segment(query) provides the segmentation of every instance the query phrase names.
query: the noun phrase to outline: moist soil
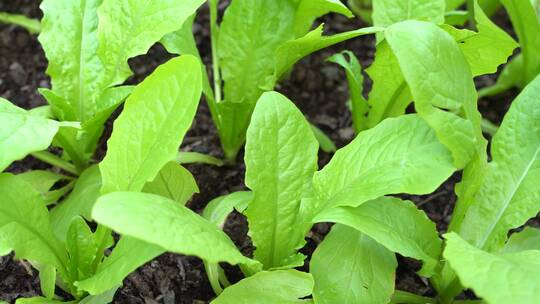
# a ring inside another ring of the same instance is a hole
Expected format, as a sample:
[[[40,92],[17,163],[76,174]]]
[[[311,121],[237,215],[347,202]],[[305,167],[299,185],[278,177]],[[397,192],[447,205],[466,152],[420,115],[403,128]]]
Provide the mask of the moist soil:
[[[352,40],[319,52],[301,61],[287,78],[276,88],[297,104],[309,120],[318,126],[332,138],[339,148],[353,140],[354,135],[350,113],[346,105],[348,98],[348,88],[343,71],[335,65],[324,62],[326,58],[341,50],[352,50],[359,58],[363,67],[368,67],[374,58],[375,42],[373,37],[368,36]],[[167,253],[142,266],[126,279],[114,298],[115,304],[194,303],[208,303],[214,296],[199,258]],[[21,107],[28,109],[46,104],[36,89],[50,87],[50,80],[45,73],[47,62],[36,36],[18,27],[0,24],[0,96],[9,100]],[[244,180],[245,168],[240,154],[235,166],[220,167],[193,165],[186,166],[194,175],[200,188],[200,193],[194,196],[188,207],[200,213],[209,201],[221,195],[245,189]],[[20,297],[41,295],[37,273],[28,264],[10,256],[0,258],[0,299],[11,302]],[[432,194],[424,196],[401,196],[415,202],[436,223],[441,234],[446,230],[456,199],[453,186],[461,177],[457,173]],[[201,102],[193,126],[185,138],[182,150],[200,152],[222,157],[218,136],[205,103]],[[434,293],[428,282],[415,274],[420,267],[419,262],[398,256],[397,288],[431,297]],[[131,84],[139,83],[160,64],[174,57],[156,44],[147,54],[129,61],[135,75],[127,81]],[[516,94],[515,90],[493,98],[479,100],[481,113],[492,122],[500,123]],[[251,254],[253,247],[247,235],[247,221],[241,214],[233,213],[228,219],[224,229],[245,254]],[[194,27],[194,31],[204,60],[208,63],[210,59],[210,51],[207,7],[202,7]],[[12,0],[0,2],[0,11],[23,14],[30,17],[41,18],[38,0]],[[333,15],[320,20],[326,23],[328,34],[367,26],[360,21]],[[307,244],[301,251],[309,256],[329,231],[331,224],[316,224],[306,239]],[[8,170],[15,173],[36,169],[46,169],[50,167],[31,157],[13,164]],[[106,141],[112,130],[110,120],[95,159],[100,160],[106,152]],[[493,17],[497,23],[512,34],[512,29],[507,17],[503,12]],[[492,84],[497,76],[493,75],[477,79],[477,85],[481,87]],[[242,278],[237,268],[228,266],[226,270],[233,282]],[[319,163],[321,167],[330,160],[331,155],[321,152]],[[309,259],[302,269],[307,270],[309,266]],[[370,86],[368,82],[364,91],[369,92]],[[472,295],[464,294],[466,298]]]

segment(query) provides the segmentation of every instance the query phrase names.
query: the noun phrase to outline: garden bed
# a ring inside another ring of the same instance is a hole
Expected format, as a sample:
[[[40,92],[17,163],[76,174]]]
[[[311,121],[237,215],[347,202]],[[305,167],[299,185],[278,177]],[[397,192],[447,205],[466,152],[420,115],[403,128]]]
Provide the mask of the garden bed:
[[[374,56],[374,38],[367,35],[321,51],[301,61],[287,79],[280,84],[277,89],[295,102],[309,120],[328,134],[340,148],[351,141],[354,136],[350,112],[346,105],[348,97],[348,88],[343,72],[338,66],[325,62],[326,58],[341,50],[350,49],[359,57],[363,67],[369,66]],[[197,258],[171,254],[164,254],[140,268],[126,279],[116,295],[114,303],[136,304],[141,303],[207,303],[214,295],[204,271],[202,261]],[[18,27],[0,25],[0,95],[26,110],[46,103],[36,90],[41,87],[50,87],[50,81],[45,73],[47,63],[36,36]],[[188,206],[200,213],[210,200],[221,195],[244,189],[244,164],[239,160],[236,165],[220,167],[197,165],[186,166],[196,178],[201,192],[193,197]],[[12,301],[19,297],[27,297],[41,294],[37,272],[23,262],[14,260],[12,256],[0,258],[0,300]],[[449,222],[455,200],[454,186],[459,177],[454,176],[431,195],[406,197],[412,200],[436,223],[440,232],[444,232]],[[185,138],[182,149],[222,157],[218,136],[205,103],[201,103],[191,130]],[[397,273],[397,288],[429,296],[434,294],[428,283],[414,274],[419,270],[420,264],[410,259],[400,257]],[[128,82],[137,84],[159,65],[172,57],[160,46],[156,45],[146,55],[131,59],[130,64],[135,74]],[[513,91],[497,97],[479,101],[482,115],[497,124],[501,121],[517,92]],[[247,235],[247,222],[242,215],[234,213],[227,220],[225,230],[245,254],[253,250]],[[207,8],[203,8],[197,19],[195,29],[203,59],[210,61],[210,52]],[[0,11],[19,13],[39,18],[38,0],[14,0],[0,3]],[[329,32],[340,32],[366,26],[361,21],[333,15],[325,19]],[[330,224],[318,224],[313,229],[302,252],[309,255],[329,231]],[[22,172],[32,169],[48,167],[30,156],[10,166],[9,172]],[[103,157],[111,127],[110,121],[98,152],[98,157]],[[496,23],[510,31],[510,26],[506,16],[501,13],[495,17]],[[492,84],[494,77],[483,77],[477,80],[478,87]],[[328,162],[331,156],[321,151],[319,159],[321,166]],[[238,268],[227,267],[231,278],[240,278]]]

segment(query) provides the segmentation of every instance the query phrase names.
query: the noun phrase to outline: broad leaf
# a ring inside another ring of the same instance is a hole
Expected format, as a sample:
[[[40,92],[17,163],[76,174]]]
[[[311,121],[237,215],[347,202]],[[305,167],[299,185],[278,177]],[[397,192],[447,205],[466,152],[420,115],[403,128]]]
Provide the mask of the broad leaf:
[[[445,0],[373,0],[373,24],[376,26],[388,26],[406,20],[417,20],[433,22],[433,23],[440,24],[444,22],[445,4]]]
[[[173,161],[166,164],[159,172],[152,182],[150,182],[145,185],[142,191],[148,193],[150,193],[165,197],[175,201],[183,205],[185,205],[194,193],[198,193],[199,189],[193,175],[185,168]]]
[[[66,179],[70,179],[62,174],[55,173],[50,171],[40,170],[33,170],[19,174],[19,177],[25,180],[26,182],[34,187],[34,189],[41,193],[43,198],[47,201],[49,197],[49,193],[51,189],[55,184],[61,180]]]
[[[310,264],[310,272],[313,276],[315,283],[313,295],[315,302],[324,304],[339,303],[348,304],[359,303],[388,303],[394,291],[395,271],[397,266],[397,262],[394,254],[365,234],[348,226],[335,225],[315,251]]]
[[[523,59],[524,75],[523,80],[525,81],[519,85],[523,87],[537,76],[540,71],[540,57],[537,52],[540,48],[540,19],[536,14],[535,9],[530,1],[512,0],[500,0],[509,15],[520,43]]]
[[[439,236],[434,223],[430,221],[424,212],[417,209],[412,202],[389,197],[382,197],[365,203],[358,207],[341,207],[328,210],[320,214],[315,218],[314,222],[334,222],[352,227],[373,239],[390,250],[397,253],[423,261],[424,266],[420,274],[430,277],[438,263],[442,247],[442,242]]]
[[[239,191],[241,192],[236,192],[225,195],[212,200],[205,208],[202,216],[209,221],[221,228],[223,228],[228,215],[234,210],[236,210],[241,213],[247,208],[250,201],[253,200],[253,193],[249,191]]]
[[[320,25],[319,27],[311,31],[304,36],[300,38],[286,42],[278,48],[275,55],[276,59],[275,63],[276,65],[273,78],[265,85],[272,86],[299,61],[306,56],[317,51],[338,43],[361,36],[369,34],[373,34],[378,32],[382,32],[385,28],[377,27],[373,27],[363,28],[330,36],[323,36],[323,29],[324,25]]]
[[[105,69],[97,55],[98,41],[97,33],[98,23],[97,8],[105,1],[101,0],[73,1],[69,0],[44,0],[41,6],[44,16],[42,22],[43,28],[39,38],[40,42],[44,49],[49,63],[47,72],[51,78],[53,91],[59,98],[46,98],[51,104],[57,117],[63,120],[74,120],[85,122],[91,118],[97,111],[99,102],[98,97],[105,88],[99,83]]]
[[[0,151],[3,151],[0,155],[0,171],[6,169],[12,162],[23,158],[30,153],[47,149],[52,141],[59,128],[62,124],[58,122],[37,116],[31,114],[31,113],[12,104],[6,100],[0,97],[0,124],[2,127],[0,130]]]
[[[22,179],[10,174],[5,173],[0,175],[0,191],[3,197],[3,202],[0,206],[0,242],[3,246],[14,250],[18,258],[31,260],[43,265],[48,265],[56,267],[64,280],[69,279],[66,267],[67,255],[62,243],[55,237],[50,227],[48,211],[39,192],[35,190]]]
[[[105,85],[109,87],[123,83],[132,73],[126,61],[132,57],[146,53],[151,46],[166,34],[179,30],[187,19],[194,14],[198,7],[203,4],[205,0],[186,0],[182,1],[170,0],[152,1],[110,0],[104,0],[98,11],[99,20],[98,35],[99,47],[97,52],[106,70]],[[183,71],[181,67],[176,73]]]
[[[310,30],[314,20],[331,12],[338,13],[350,18],[354,16],[352,12],[339,0],[299,0],[298,6],[295,19],[295,33],[297,38],[304,35]]]
[[[488,18],[479,5],[475,2],[475,19],[478,32],[467,30],[459,30],[449,26],[442,27],[451,34],[458,43],[470,66],[472,75],[476,76],[495,73],[500,65],[506,63],[508,58],[512,55],[514,50],[518,45],[510,36],[496,25]]]
[[[78,216],[82,216],[88,220],[92,220],[91,216],[91,212],[93,205],[99,196],[101,187],[101,176],[98,166],[92,166],[84,171],[77,180],[73,190],[66,199],[61,202],[50,211],[51,226],[56,236],[61,240],[65,240],[69,227],[73,219]]]
[[[399,116],[404,114],[407,107],[413,100],[409,87],[406,82],[396,57],[393,53],[386,40],[377,44],[374,63],[365,71],[373,81],[372,91],[370,91],[368,101],[370,108],[367,119],[367,127],[372,128],[386,118]]]
[[[502,250],[502,252],[507,253],[515,253],[528,250],[540,250],[540,229],[531,227],[527,227],[520,232],[512,234]]]
[[[272,74],[274,65],[274,54],[277,48],[285,42],[294,38],[294,18],[296,9],[292,0],[276,0],[272,1],[258,0],[251,1],[233,1],[224,14],[220,29],[218,42],[219,58],[224,84],[224,94],[226,102],[254,104],[263,92],[260,86],[264,79]]]
[[[540,199],[540,189],[538,185],[540,178],[540,124],[540,109],[538,105],[538,97],[540,93],[540,77],[537,77],[517,98],[506,115],[500,128],[493,138],[491,146],[492,161],[488,166],[484,179],[480,181],[481,185],[465,215],[459,233],[466,240],[477,247],[492,251],[502,247],[507,238],[507,232],[522,225],[530,218],[535,216],[540,210],[538,203]]]
[[[195,255],[211,263],[226,262],[232,264],[245,263],[252,264],[256,262],[243,256],[226,234],[214,225],[182,205],[172,200],[151,194],[131,192],[115,192],[99,198],[93,210],[93,216],[96,221],[126,236],[132,237],[161,247],[169,251],[189,255]]]
[[[397,118],[387,119],[374,128],[361,133],[347,146],[337,151],[333,158],[327,166],[315,174],[313,181],[313,185],[318,198],[317,205],[309,208],[319,211],[339,206],[358,206],[367,201],[389,194],[406,193],[425,194],[433,191],[454,172],[453,160],[449,151],[438,141],[434,131],[417,115],[407,115]]]
[[[447,244],[443,256],[448,260],[451,266],[457,273],[463,286],[474,289],[475,294],[493,304],[522,303],[534,303],[540,296],[540,251],[534,250],[499,255],[491,254],[475,247],[468,243],[455,233],[445,234]]]
[[[263,271],[244,279],[237,283],[225,289],[221,295],[211,302],[213,304],[250,304],[254,303],[263,304],[293,304],[304,303],[298,299],[311,295],[313,288],[313,277],[309,274],[294,270],[277,270],[275,271]]]
[[[294,255],[296,250],[302,245],[304,238],[303,231],[295,230],[301,197],[309,190],[312,177],[317,169],[317,160],[318,144],[307,121],[295,105],[284,96],[276,92],[269,92],[264,94],[257,103],[247,134],[245,158],[246,166],[246,184],[253,192],[253,199],[249,204],[246,214],[249,222],[249,233],[256,248],[254,256],[259,261],[267,268],[283,266],[285,260]]]
[[[102,262],[97,269],[95,275],[83,281],[75,282],[77,287],[88,292],[93,295],[99,295],[111,289],[121,285],[123,281],[127,276],[145,263],[165,252],[161,247],[154,245],[126,236],[122,236],[120,240],[116,245],[111,255]]]
[[[93,264],[96,257],[97,247],[94,236],[92,232],[82,217],[75,217],[73,220],[67,233],[66,246],[69,256],[69,265],[68,267],[73,280],[82,280],[88,278],[93,272]]]
[[[117,190],[130,190],[137,191],[141,190],[145,183],[154,179],[159,170],[168,162],[174,159],[184,136],[191,124],[201,95],[201,68],[199,62],[194,56],[185,55],[173,59],[160,66],[147,78],[137,86],[126,102],[123,112],[114,124],[113,133],[108,142],[108,152],[100,166],[103,183],[102,193],[108,193]]]
[[[434,24],[428,22],[412,21],[404,21],[389,27],[385,33],[385,37],[397,58],[405,79],[409,86],[415,102],[415,107],[420,116],[435,130],[439,139],[452,153],[455,160],[456,167],[462,168],[472,159],[476,156],[485,154],[486,142],[482,135],[480,123],[481,117],[477,109],[476,100],[477,96],[471,73],[465,57],[452,37]],[[463,113],[463,118],[452,112]]]

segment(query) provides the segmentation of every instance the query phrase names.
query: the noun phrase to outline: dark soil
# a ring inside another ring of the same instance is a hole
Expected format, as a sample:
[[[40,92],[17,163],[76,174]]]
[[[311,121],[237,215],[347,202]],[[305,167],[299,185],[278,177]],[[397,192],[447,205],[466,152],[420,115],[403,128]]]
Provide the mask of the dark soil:
[[[350,112],[347,107],[348,89],[343,72],[335,65],[323,62],[326,58],[338,51],[348,49],[355,52],[364,67],[369,66],[374,56],[374,39],[370,37],[361,37],[320,52],[301,61],[290,75],[277,89],[296,102],[309,119],[329,135],[340,147],[348,143],[354,137]],[[206,277],[202,262],[197,258],[173,254],[165,254],[143,266],[127,278],[115,298],[114,303],[120,304],[187,303],[206,303],[214,296]],[[0,97],[8,99],[19,106],[27,109],[45,104],[44,99],[37,93],[37,88],[50,86],[50,82],[45,73],[47,62],[36,37],[17,27],[0,25]],[[244,189],[244,166],[240,160],[236,166],[219,168],[210,166],[190,165],[186,167],[194,174],[200,188],[200,194],[196,194],[188,206],[199,213],[210,200],[221,195]],[[40,289],[36,272],[23,262],[14,260],[11,255],[0,259],[0,299],[10,301],[20,297],[39,295]],[[407,196],[428,214],[441,232],[445,231],[450,219],[455,201],[454,186],[459,179],[457,174],[429,196]],[[218,137],[206,105],[201,103],[196,119],[184,142],[182,149],[222,156]],[[399,257],[397,288],[421,294],[432,295],[433,291],[427,282],[415,274],[420,265],[412,260]],[[147,55],[130,60],[134,74],[128,83],[138,83],[159,65],[172,57],[160,46],[154,46]],[[247,235],[247,222],[242,215],[234,213],[228,219],[225,230],[244,253],[249,254],[253,249]],[[500,122],[517,92],[510,92],[498,97],[480,101],[480,107],[484,116],[496,123]],[[37,0],[11,0],[0,2],[0,11],[19,13],[32,17],[41,18]],[[208,62],[210,55],[207,9],[203,8],[195,26],[195,31],[203,57]],[[366,26],[357,20],[350,20],[337,16],[325,17],[329,34]],[[330,230],[330,224],[317,224],[307,238],[307,245],[302,251],[309,256]],[[9,171],[18,172],[47,167],[31,157],[10,166]],[[111,132],[110,122],[97,155],[98,160],[104,155],[106,139]],[[485,86],[493,82],[496,77],[488,76],[477,80],[478,86]],[[505,15],[501,14],[496,17],[500,24],[509,30],[510,25]],[[328,162],[331,155],[320,152],[320,167]],[[228,267],[227,272],[232,274],[232,278],[240,279],[237,268]]]

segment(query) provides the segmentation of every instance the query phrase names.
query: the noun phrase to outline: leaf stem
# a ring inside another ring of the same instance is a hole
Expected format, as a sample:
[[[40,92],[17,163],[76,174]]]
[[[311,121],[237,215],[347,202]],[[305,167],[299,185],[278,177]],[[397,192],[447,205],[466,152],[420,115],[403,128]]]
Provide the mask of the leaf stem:
[[[37,159],[61,169],[77,176],[79,175],[79,173],[74,165],[67,161],[62,159],[59,157],[47,151],[38,151],[40,152],[35,152],[30,154]]]
[[[391,301],[389,302],[392,304],[401,304],[405,303],[410,304],[435,304],[436,300],[432,298],[421,296],[411,293],[404,291],[396,290],[392,297]]]
[[[220,103],[222,99],[221,84],[220,68],[219,59],[218,53],[217,42],[219,35],[219,29],[217,24],[218,10],[218,0],[209,0],[210,18],[211,42],[212,57],[213,73],[214,91],[215,97],[215,103]]]

